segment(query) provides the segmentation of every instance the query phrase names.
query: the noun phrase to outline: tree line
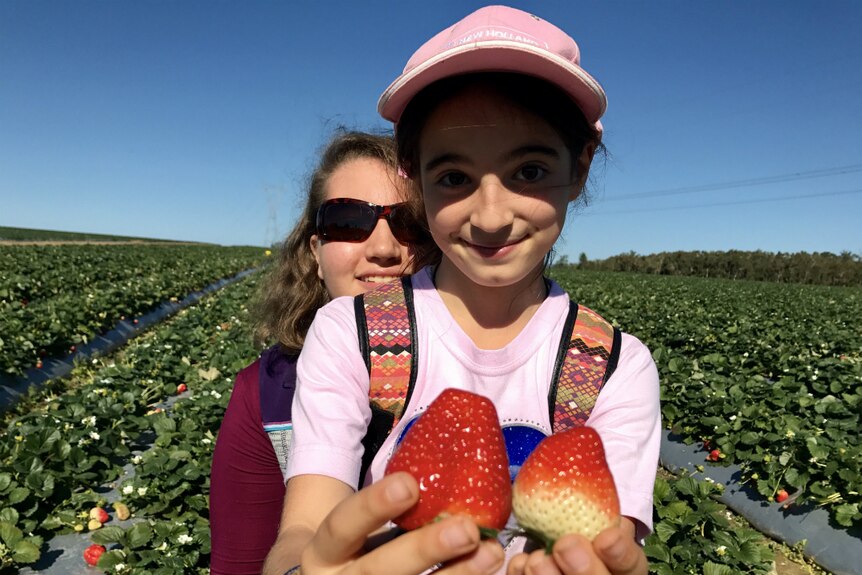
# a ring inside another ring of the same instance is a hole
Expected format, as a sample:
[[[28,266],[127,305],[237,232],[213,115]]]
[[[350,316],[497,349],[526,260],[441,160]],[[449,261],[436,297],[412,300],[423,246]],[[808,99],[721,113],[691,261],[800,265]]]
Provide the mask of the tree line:
[[[761,251],[681,251],[642,255],[637,254],[633,251],[594,261],[588,259],[585,253],[581,253],[578,263],[572,265],[564,255],[554,264],[562,266],[573,265],[580,269],[593,270],[634,272],[667,275],[679,275],[718,278],[840,286],[862,286],[862,257],[847,251],[837,255],[829,252],[772,253]]]

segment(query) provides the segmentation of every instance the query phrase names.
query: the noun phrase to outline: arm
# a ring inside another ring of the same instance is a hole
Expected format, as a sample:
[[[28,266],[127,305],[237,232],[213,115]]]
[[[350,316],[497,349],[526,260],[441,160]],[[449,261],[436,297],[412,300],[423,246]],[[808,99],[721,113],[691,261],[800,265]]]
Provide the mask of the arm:
[[[284,493],[284,483],[274,451],[261,423],[258,381],[259,363],[255,362],[238,374],[217,438],[213,456],[210,493],[211,550],[211,571],[213,575],[226,575],[259,572],[268,551],[276,537]]]
[[[355,493],[350,493],[350,488],[342,484],[348,493],[327,515],[317,527],[311,525],[319,514],[319,505],[311,506],[295,499],[314,497],[327,491],[337,499],[340,489],[321,476],[299,476],[290,481],[286,500],[283,529],[265,565],[264,575],[283,575],[287,569],[301,562],[302,575],[376,573],[391,575],[418,575],[441,563],[446,566],[434,573],[476,575],[496,573],[503,563],[505,553],[496,541],[480,541],[478,528],[465,517],[450,517],[378,544],[368,538],[380,539],[380,530],[388,521],[404,512],[418,501],[419,491],[416,481],[407,473],[395,473]]]
[[[262,575],[283,575],[290,567],[300,564],[302,553],[314,536],[323,521],[336,505],[352,494],[353,490],[342,481],[319,475],[301,475],[288,480],[279,533],[274,545],[267,557]]]

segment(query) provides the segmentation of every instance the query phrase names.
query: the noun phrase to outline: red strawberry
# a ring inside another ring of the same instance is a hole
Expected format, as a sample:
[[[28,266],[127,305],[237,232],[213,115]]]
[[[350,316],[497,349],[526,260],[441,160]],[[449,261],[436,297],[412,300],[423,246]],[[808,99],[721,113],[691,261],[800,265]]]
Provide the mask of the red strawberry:
[[[707,455],[706,459],[709,461],[714,461],[712,462],[718,461],[721,459],[722,455],[721,451],[718,449],[714,449]]]
[[[613,477],[608,467],[601,438],[593,428],[577,427],[544,438],[522,465],[513,485],[513,512],[521,527],[551,547],[556,540],[566,534],[579,533],[592,540],[602,530],[619,524],[620,518],[619,502]]]
[[[94,507],[90,510],[89,517],[92,520],[96,520],[100,523],[104,523],[109,520],[109,516],[105,509],[97,506],[98,507]]]
[[[43,363],[41,359],[38,359],[36,363],[36,368],[38,369],[42,369],[43,367]]]
[[[777,493],[775,497],[775,501],[779,503],[782,503],[787,500],[789,496],[788,492],[784,489],[780,489]]]
[[[396,519],[395,523],[403,529],[414,529],[447,515],[464,514],[472,518],[480,528],[499,530],[505,526],[511,510],[511,487],[505,443],[496,411],[492,402],[483,396],[451,388],[443,391],[412,426],[387,466],[386,474],[407,470],[418,482],[420,487],[420,498],[416,505]]]
[[[92,544],[87,547],[83,553],[83,558],[88,564],[92,566],[96,566],[101,555],[106,552],[106,548],[101,545]]]
[[[177,393],[179,394],[183,393],[189,389],[185,383],[182,383],[177,386]]]

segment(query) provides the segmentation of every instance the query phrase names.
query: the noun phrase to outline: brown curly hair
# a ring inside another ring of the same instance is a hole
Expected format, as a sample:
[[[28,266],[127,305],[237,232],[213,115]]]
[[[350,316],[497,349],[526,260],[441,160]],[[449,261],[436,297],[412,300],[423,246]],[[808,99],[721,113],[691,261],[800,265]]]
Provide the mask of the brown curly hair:
[[[330,300],[323,282],[318,277],[316,261],[310,247],[310,239],[316,232],[315,218],[318,208],[326,198],[326,184],[334,172],[345,163],[354,159],[367,158],[379,160],[395,172],[398,166],[393,136],[340,130],[322,150],[319,161],[308,180],[305,208],[298,222],[279,248],[276,261],[261,285],[261,290],[254,305],[255,327],[255,343],[262,346],[277,341],[285,353],[298,354],[303,346],[305,337],[317,310]],[[416,268],[439,260],[439,252],[427,233],[428,240],[410,247],[410,263]],[[414,209],[417,220],[427,227],[421,200],[411,187],[407,200]]]

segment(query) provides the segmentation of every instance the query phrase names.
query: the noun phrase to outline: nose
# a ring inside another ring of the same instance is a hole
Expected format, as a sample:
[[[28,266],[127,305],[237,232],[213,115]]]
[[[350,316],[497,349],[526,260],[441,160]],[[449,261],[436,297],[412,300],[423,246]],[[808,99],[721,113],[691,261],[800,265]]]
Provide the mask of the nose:
[[[371,235],[366,241],[366,258],[370,261],[375,261],[382,265],[394,265],[399,263],[402,259],[402,251],[407,249],[400,244],[393,234],[386,219],[382,218],[378,221]]]
[[[514,214],[510,206],[511,192],[495,175],[486,175],[481,178],[477,189],[472,195],[474,201],[470,218],[471,225],[485,232],[493,233],[512,225],[514,218]]]

